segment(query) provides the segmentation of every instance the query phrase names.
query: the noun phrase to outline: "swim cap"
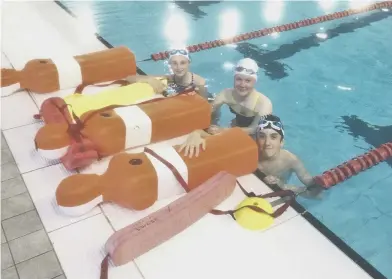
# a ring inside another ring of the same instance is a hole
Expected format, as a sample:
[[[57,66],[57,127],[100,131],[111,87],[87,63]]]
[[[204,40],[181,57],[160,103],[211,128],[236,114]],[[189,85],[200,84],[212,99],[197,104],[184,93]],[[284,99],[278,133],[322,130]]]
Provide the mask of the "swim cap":
[[[168,60],[170,61],[170,59],[174,56],[179,55],[177,56],[182,56],[188,59],[188,61],[191,61],[189,53],[190,52],[186,49],[176,49],[169,51],[169,56]]]
[[[284,128],[280,118],[274,115],[267,115],[260,120],[258,125],[257,132],[264,129],[272,129],[281,135],[282,139],[284,138]]]
[[[237,64],[235,68],[235,75],[238,74],[246,75],[251,77],[255,79],[257,82],[257,75],[259,67],[255,61],[249,58],[243,58],[245,59],[241,59]]]

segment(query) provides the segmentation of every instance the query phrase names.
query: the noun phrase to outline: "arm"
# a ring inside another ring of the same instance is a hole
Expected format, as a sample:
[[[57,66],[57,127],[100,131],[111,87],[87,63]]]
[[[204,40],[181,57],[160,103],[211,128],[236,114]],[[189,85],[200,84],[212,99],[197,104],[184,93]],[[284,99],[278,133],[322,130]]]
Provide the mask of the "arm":
[[[207,91],[206,84],[205,80],[201,77],[198,76],[197,79],[197,86],[195,90],[197,93],[205,99],[207,99]]]
[[[128,81],[131,84],[140,82],[141,83],[145,83],[150,85],[153,89],[156,94],[162,94],[166,89],[167,85],[162,80],[166,79],[169,77],[167,76],[155,76],[139,75],[135,75],[133,76],[129,76],[124,80]]]
[[[313,178],[306,169],[303,163],[295,156],[293,155],[294,156],[292,168],[296,174],[298,178],[305,186],[309,187],[315,184]]]
[[[148,81],[152,79],[165,79],[169,77],[165,75],[163,76],[159,76],[141,75],[132,75],[127,77],[126,76],[125,80],[132,84],[132,83],[143,82]]]
[[[221,92],[217,95],[216,96],[214,100],[211,104],[212,108],[211,118],[211,122],[213,125],[217,125],[218,120],[219,116],[219,110],[222,105],[226,102],[225,91],[224,89],[222,92]]]
[[[260,116],[261,117],[272,114],[272,103],[269,98],[263,95],[259,99],[258,105],[257,107],[257,111]]]
[[[258,113],[254,118],[251,124],[247,127],[243,127],[241,128],[242,130],[250,135],[254,134],[255,133],[259,122],[261,118],[261,117]]]
[[[254,119],[250,125],[250,126],[242,128],[246,133],[250,134],[250,135],[255,133],[260,120],[263,116],[270,114],[272,114],[272,104],[270,100],[266,97],[263,94],[259,99],[258,103],[256,107],[256,111],[257,113]]]

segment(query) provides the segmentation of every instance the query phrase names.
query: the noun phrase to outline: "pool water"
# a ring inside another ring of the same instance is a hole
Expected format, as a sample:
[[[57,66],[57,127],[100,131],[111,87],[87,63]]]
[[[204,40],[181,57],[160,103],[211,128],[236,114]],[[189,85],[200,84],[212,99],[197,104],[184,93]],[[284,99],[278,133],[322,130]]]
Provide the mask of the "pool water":
[[[216,93],[233,85],[232,67],[240,58],[249,57],[256,60],[261,68],[257,89],[272,99],[274,114],[280,116],[285,126],[286,136],[285,148],[299,156],[310,172],[315,175],[320,173],[385,142],[392,140],[392,49],[389,42],[392,34],[392,11],[381,11],[372,12],[319,24],[249,41],[199,52],[192,55],[192,71],[204,77],[207,81],[209,92]],[[114,46],[125,45],[132,49],[139,61],[148,59],[151,54],[180,46],[190,45],[304,19],[350,8],[355,2],[333,2],[329,1],[311,2],[179,2],[110,2],[63,2],[80,20],[81,26],[97,33]],[[338,185],[326,192],[321,201],[297,199],[302,205],[372,265],[388,278],[392,278],[392,159]],[[155,62],[150,60],[137,63],[146,74],[159,74],[168,73],[167,63],[163,61]],[[233,116],[225,107],[222,112],[221,125],[228,126]],[[328,39],[319,39],[315,33],[327,33]],[[300,185],[298,179],[294,178],[290,182]]]

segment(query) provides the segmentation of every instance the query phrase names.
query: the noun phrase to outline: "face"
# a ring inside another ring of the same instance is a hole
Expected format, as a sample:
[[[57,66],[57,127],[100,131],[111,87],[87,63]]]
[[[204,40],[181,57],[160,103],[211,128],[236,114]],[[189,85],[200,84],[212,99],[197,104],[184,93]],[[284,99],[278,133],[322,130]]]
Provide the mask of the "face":
[[[178,55],[173,55],[175,56],[172,56],[169,63],[171,67],[175,76],[181,77],[185,75],[188,72],[190,63],[188,59],[186,57]]]
[[[272,129],[265,129],[258,131],[257,137],[257,141],[258,147],[262,154],[268,158],[270,158],[274,156],[279,153],[280,150],[283,145],[283,143],[281,135],[274,130]]]
[[[234,78],[234,87],[237,92],[240,96],[245,96],[252,92],[252,91],[254,88],[256,81],[255,79],[249,76],[241,74],[236,74]]]

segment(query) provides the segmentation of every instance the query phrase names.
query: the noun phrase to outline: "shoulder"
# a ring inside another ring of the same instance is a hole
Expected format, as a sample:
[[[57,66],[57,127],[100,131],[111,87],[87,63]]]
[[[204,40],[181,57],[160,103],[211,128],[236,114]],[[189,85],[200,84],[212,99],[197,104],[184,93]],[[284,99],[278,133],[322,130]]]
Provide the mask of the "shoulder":
[[[301,161],[296,155],[292,153],[287,150],[282,150],[283,154],[284,152],[284,157],[286,161],[291,168],[295,168],[301,165]]]
[[[218,97],[222,99],[227,100],[230,95],[231,97],[232,91],[231,89],[223,89],[222,91],[217,94],[217,98]]]
[[[206,83],[205,79],[202,77],[194,73],[193,72],[193,76],[195,85],[200,86],[204,86]]]
[[[258,96],[259,104],[271,104],[272,106],[272,103],[270,99],[262,93],[261,92],[257,92],[259,97]]]
[[[262,93],[258,92],[258,98],[256,107],[258,111],[264,115],[264,114],[268,114],[272,113],[272,103],[270,99]]]
[[[168,81],[168,82],[172,82],[173,80],[173,76],[171,75],[163,75],[162,77]]]

